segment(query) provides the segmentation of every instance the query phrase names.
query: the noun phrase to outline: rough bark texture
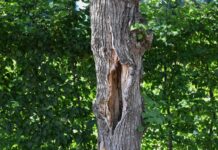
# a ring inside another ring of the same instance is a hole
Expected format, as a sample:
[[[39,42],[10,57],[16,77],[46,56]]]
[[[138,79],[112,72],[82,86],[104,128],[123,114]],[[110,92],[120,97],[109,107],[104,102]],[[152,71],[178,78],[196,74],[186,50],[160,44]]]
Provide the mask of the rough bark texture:
[[[96,66],[97,80],[97,93],[96,100],[93,105],[93,109],[97,119],[99,140],[98,141],[98,150],[139,150],[142,134],[136,130],[141,124],[142,100],[140,93],[140,79],[142,64],[142,56],[151,43],[152,38],[147,35],[143,42],[137,42],[135,33],[130,31],[130,26],[139,21],[138,0],[92,0],[90,8],[91,16],[92,39],[91,44]]]

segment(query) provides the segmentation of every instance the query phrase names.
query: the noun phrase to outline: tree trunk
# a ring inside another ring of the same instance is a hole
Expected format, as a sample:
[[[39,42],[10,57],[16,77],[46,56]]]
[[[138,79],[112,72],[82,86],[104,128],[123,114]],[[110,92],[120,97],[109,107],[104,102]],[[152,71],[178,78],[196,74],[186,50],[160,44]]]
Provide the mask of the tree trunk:
[[[136,37],[136,33],[130,30],[130,26],[139,21],[138,0],[92,0],[90,5],[91,21],[92,37],[91,44],[95,62],[97,78],[97,93],[96,100],[93,105],[93,110],[97,119],[98,133],[98,150],[139,150],[142,134],[137,129],[141,124],[142,102],[142,98],[140,94],[140,79],[142,64],[142,56],[146,48],[150,47],[151,40],[146,35],[143,42],[137,42]]]

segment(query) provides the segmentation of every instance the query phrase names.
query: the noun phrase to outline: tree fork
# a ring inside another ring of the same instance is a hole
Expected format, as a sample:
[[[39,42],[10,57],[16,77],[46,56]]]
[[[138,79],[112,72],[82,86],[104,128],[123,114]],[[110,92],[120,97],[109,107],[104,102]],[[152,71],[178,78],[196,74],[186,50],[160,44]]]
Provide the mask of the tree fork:
[[[142,100],[140,93],[140,78],[142,66],[142,57],[146,48],[150,47],[152,39],[152,36],[146,36],[144,40],[138,43],[135,35],[130,30],[131,25],[137,22],[139,14],[138,7],[139,2],[136,0],[92,0],[90,6],[92,35],[91,44],[95,62],[97,81],[97,91],[96,100],[93,105],[93,110],[97,119],[98,133],[98,150],[139,150],[141,141],[142,134],[137,129],[141,124]]]

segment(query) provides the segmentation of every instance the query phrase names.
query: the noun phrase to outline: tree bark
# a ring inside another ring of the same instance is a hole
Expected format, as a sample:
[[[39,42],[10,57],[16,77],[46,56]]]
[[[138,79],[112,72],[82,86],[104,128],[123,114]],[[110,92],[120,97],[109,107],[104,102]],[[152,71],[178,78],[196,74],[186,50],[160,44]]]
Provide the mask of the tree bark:
[[[140,80],[142,64],[142,56],[144,52],[150,45],[152,39],[146,36],[143,42],[137,42],[135,33],[130,30],[130,26],[137,22],[139,19],[138,0],[92,0],[90,5],[92,37],[91,41],[92,51],[94,56],[97,78],[97,91],[96,100],[93,105],[93,110],[97,119],[98,133],[98,150],[139,150],[141,141],[142,134],[137,129],[141,124],[142,102],[142,98],[140,94]]]

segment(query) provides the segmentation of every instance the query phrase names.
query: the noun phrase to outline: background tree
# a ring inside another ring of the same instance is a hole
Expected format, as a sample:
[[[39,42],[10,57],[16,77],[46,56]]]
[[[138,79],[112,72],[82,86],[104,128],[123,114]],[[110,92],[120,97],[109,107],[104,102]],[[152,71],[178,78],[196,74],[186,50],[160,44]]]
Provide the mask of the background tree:
[[[144,60],[145,62],[145,74],[143,86],[146,94],[145,95],[147,110],[144,114],[144,121],[149,126],[144,138],[143,149],[156,149],[160,148],[173,149],[215,149],[218,147],[216,143],[218,139],[217,135],[218,131],[214,122],[217,122],[217,76],[217,61],[218,57],[217,44],[218,35],[217,20],[217,2],[205,3],[199,3],[185,2],[182,6],[173,1],[163,1],[163,4],[158,1],[150,1],[141,6],[141,10],[146,14],[149,21],[149,26],[154,30],[155,38],[152,50],[145,54]],[[209,146],[205,143],[210,143]]]
[[[44,149],[95,149],[96,138],[93,133],[94,128],[94,116],[91,109],[94,90],[95,77],[94,74],[89,74],[94,68],[91,57],[90,44],[90,37],[89,20],[87,14],[88,10],[79,10],[76,5],[76,1],[72,0],[63,1],[61,0],[54,1],[34,0],[10,0],[6,1],[0,0],[0,150],[24,150],[31,149],[35,150]]]

